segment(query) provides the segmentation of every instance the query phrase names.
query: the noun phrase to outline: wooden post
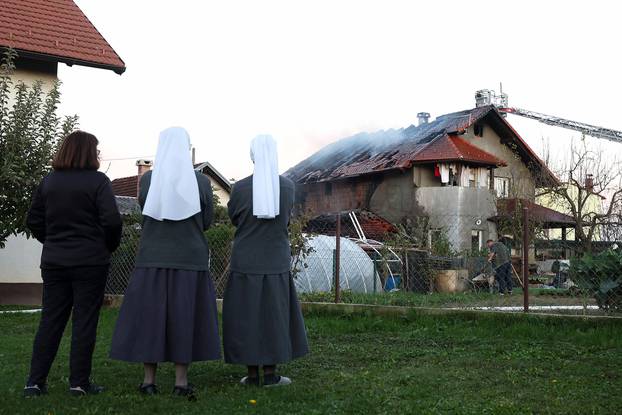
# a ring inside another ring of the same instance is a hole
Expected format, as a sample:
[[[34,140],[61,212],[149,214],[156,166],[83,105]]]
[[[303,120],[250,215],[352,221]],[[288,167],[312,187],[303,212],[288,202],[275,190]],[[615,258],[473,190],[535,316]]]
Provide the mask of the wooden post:
[[[529,256],[528,252],[529,246],[529,212],[527,207],[523,207],[523,213],[522,217],[523,223],[523,232],[522,251],[523,261],[522,270],[523,290],[524,312],[529,312]]]
[[[341,213],[338,212],[336,222],[336,246],[335,251],[336,249],[335,258],[335,303],[340,303],[340,248],[341,226]]]

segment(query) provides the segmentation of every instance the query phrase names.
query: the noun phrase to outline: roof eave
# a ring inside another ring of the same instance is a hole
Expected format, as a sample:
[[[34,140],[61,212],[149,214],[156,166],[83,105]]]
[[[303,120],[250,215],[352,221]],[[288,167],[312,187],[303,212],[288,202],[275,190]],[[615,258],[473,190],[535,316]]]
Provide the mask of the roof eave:
[[[120,75],[124,73],[126,69],[125,65],[121,66],[83,60],[57,55],[30,51],[22,49],[14,49],[18,54],[18,56],[31,59],[44,61],[59,62],[67,64],[69,66],[75,65],[110,70]],[[5,50],[9,48],[3,45],[0,49]]]

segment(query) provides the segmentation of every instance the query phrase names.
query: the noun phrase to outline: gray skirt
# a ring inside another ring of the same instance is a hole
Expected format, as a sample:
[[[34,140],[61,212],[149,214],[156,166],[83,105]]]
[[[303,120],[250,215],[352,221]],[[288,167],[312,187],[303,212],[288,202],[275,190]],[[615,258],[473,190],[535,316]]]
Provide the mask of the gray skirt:
[[[195,361],[216,360],[220,359],[220,342],[218,330],[218,316],[214,286],[208,271],[198,271],[152,268],[136,268],[128,285],[113,336],[110,354],[111,358],[124,361],[149,363],[170,362],[185,364]]]
[[[223,334],[225,362],[250,366],[274,365],[284,363],[305,355],[309,352],[305,327],[293,280],[289,273],[270,275],[256,275],[231,272],[226,287],[223,304]]]

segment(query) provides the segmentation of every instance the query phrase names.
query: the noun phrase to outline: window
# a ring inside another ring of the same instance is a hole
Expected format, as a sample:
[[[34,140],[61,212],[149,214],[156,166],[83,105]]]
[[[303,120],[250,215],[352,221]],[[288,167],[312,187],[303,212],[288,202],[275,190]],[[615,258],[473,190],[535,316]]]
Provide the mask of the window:
[[[471,233],[471,249],[473,252],[477,252],[482,250],[483,246],[483,232],[480,230],[472,230]]]
[[[495,177],[494,180],[495,190],[497,197],[502,198],[508,198],[509,196],[510,184],[510,180],[509,178],[499,177]]]

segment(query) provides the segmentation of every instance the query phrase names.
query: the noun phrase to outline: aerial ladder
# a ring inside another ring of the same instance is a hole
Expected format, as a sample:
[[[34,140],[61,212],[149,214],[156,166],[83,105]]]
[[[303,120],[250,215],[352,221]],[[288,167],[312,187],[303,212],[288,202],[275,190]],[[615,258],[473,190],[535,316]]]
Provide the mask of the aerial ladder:
[[[512,114],[535,120],[545,124],[564,128],[576,131],[586,135],[601,139],[605,139],[613,142],[622,143],[622,131],[601,127],[581,122],[566,119],[523,109],[508,106],[508,95],[502,92],[498,95],[492,90],[484,90],[477,91],[475,95],[477,107],[493,104],[503,114]]]

